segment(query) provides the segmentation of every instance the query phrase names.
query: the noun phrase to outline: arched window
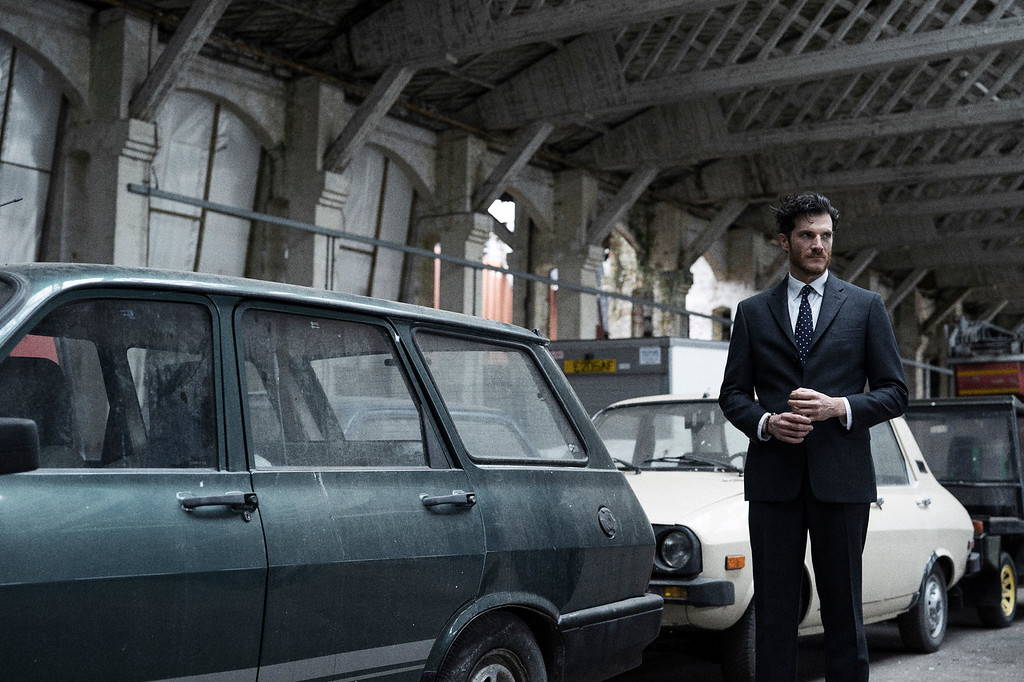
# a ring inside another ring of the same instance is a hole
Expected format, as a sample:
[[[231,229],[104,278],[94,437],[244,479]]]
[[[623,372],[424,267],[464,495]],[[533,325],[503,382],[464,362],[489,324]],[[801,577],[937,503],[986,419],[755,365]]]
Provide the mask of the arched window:
[[[255,135],[239,117],[221,105],[204,96],[186,92],[175,92],[162,107],[157,118],[158,151],[153,163],[153,182],[159,189],[250,210],[254,204],[261,152],[261,146]],[[148,264],[152,266],[235,275],[244,275],[251,222],[172,201],[153,199],[150,204]]]
[[[57,77],[27,54],[0,35],[0,203],[21,199],[0,208],[0,240],[4,245],[0,260],[7,262],[36,261],[44,221],[63,98]]]
[[[413,182],[400,166],[376,148],[364,147],[353,158],[345,172],[349,180],[348,197],[344,210],[346,232],[402,244],[407,244],[415,196]],[[399,298],[405,259],[404,252],[341,239],[332,238],[328,256],[326,289],[395,300]]]

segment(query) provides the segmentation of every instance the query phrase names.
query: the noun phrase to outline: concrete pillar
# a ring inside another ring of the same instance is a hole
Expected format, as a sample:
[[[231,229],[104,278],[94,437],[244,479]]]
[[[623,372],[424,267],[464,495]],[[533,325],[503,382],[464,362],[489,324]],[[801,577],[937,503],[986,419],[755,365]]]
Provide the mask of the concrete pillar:
[[[687,295],[693,282],[689,267],[682,258],[687,236],[694,219],[678,207],[660,201],[655,206],[648,225],[643,228],[650,236],[650,252],[647,260],[652,272],[647,276],[652,280],[647,289],[657,302],[671,304],[684,309]],[[689,337],[689,317],[656,309],[644,312],[645,317],[649,316],[652,336],[674,336]]]
[[[546,274],[551,265],[558,267],[560,280],[596,287],[604,256],[602,246],[585,244],[588,227],[597,214],[599,193],[597,180],[585,171],[575,169],[560,172],[555,178],[554,231],[534,240],[535,254],[542,255],[541,274]],[[560,287],[556,295],[558,320],[556,334],[558,339],[593,339],[596,335],[598,318],[596,296]]]
[[[156,150],[156,130],[152,123],[128,118],[130,96],[147,75],[147,64],[155,46],[156,34],[147,21],[117,8],[99,13],[93,44],[91,86],[88,105],[73,113],[60,157],[66,159],[55,178],[56,205],[61,207],[55,226],[60,235],[54,256],[67,261],[110,263],[133,266],[146,264],[148,247],[149,199],[143,195],[129,193],[128,183],[148,183]]]
[[[897,339],[901,357],[908,358],[922,363],[929,339],[922,335],[921,325],[924,317],[921,311],[923,303],[921,293],[914,291],[908,297],[893,313],[894,332]],[[910,398],[923,398],[927,389],[928,379],[925,375],[926,369],[904,365],[904,369],[907,379]]]
[[[595,339],[598,321],[597,302],[595,295],[570,290],[560,286],[557,294],[558,316],[557,339]],[[587,246],[580,252],[563,255],[559,263],[559,279],[581,284],[596,288],[604,254],[601,246]]]
[[[686,297],[693,284],[693,278],[690,272],[675,269],[657,272],[654,292],[656,301],[684,308],[686,304]],[[653,336],[672,336],[684,338],[689,338],[689,315],[681,315],[655,309],[652,317],[653,321]]]
[[[544,326],[543,322],[546,306],[547,285],[519,278],[514,281],[513,290],[513,323],[529,329],[540,328]],[[519,271],[532,272],[531,243],[533,237],[531,233],[540,229],[534,226],[528,212],[517,203],[515,220],[516,230],[511,245],[513,249],[507,258],[510,269]]]
[[[439,216],[429,216],[421,219],[421,227],[424,232],[440,235],[441,253],[482,263],[485,245],[490,235],[491,217],[482,214],[462,213]],[[440,305],[442,309],[474,315],[480,315],[483,309],[483,299],[481,271],[442,261],[440,267]]]
[[[322,160],[325,149],[340,132],[352,110],[345,105],[343,92],[310,76],[295,82],[289,95],[286,147],[273,153],[278,169],[271,177],[271,187],[264,210],[275,215],[339,231],[345,230],[344,206],[348,197],[348,179],[345,175],[323,170]],[[247,268],[247,276],[323,288],[333,288],[335,274],[331,269],[330,238],[275,225],[259,224],[254,227],[250,241],[251,256]]]
[[[425,211],[417,226],[417,233],[438,235],[442,253],[482,263],[484,248],[490,234],[493,219],[490,215],[472,212],[472,196],[475,188],[481,180],[481,158],[486,152],[485,142],[460,131],[447,131],[439,137],[436,162],[437,190],[434,204]],[[450,263],[441,262],[440,305],[443,309],[477,315],[482,312],[482,280],[480,271]]]

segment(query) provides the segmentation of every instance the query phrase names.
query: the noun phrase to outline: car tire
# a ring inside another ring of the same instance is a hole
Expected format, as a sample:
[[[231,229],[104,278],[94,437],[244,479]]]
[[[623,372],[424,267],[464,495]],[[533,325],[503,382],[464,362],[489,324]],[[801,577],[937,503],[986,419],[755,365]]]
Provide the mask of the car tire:
[[[1017,600],[1016,596],[1018,584],[1016,569],[1011,556],[1004,551],[1000,556],[1000,562],[999,569],[996,575],[999,585],[1000,600],[998,604],[978,606],[977,611],[979,618],[984,625],[994,628],[1004,628],[1012,625],[1017,613]]]
[[[930,653],[939,649],[944,639],[948,622],[948,599],[946,579],[938,565],[933,565],[923,580],[917,601],[912,609],[896,618],[903,645],[909,650],[921,653]]]
[[[496,613],[482,616],[473,621],[459,637],[445,658],[436,678],[437,682],[547,682],[547,674],[543,654],[527,625],[520,619],[510,614]]]
[[[755,632],[754,605],[753,599],[740,619],[731,627],[723,633],[720,663],[723,682],[750,682],[754,681],[755,661]]]

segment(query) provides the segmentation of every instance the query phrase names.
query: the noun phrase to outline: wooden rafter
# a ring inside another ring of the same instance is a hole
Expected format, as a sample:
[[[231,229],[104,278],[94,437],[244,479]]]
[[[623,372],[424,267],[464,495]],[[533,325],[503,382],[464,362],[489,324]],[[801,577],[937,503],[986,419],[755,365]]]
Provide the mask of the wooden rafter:
[[[399,97],[403,89],[415,73],[414,68],[395,66],[389,68],[380,78],[340,134],[331,144],[325,153],[323,163],[325,169],[340,172],[348,165],[354,155],[362,146]]]
[[[605,206],[589,227],[586,236],[586,244],[592,245],[601,243],[635,203],[657,175],[659,170],[653,167],[643,167],[633,172],[616,194]]]
[[[919,268],[914,270],[903,279],[897,286],[886,301],[886,307],[891,313],[916,289],[919,284],[930,271],[926,268]]]
[[[532,157],[555,128],[552,124],[545,122],[538,122],[525,127],[516,137],[509,151],[494,168],[489,176],[475,191],[472,198],[473,211],[484,212],[498,198],[507,186],[508,182],[517,175]]]
[[[683,247],[684,261],[679,265],[682,269],[687,270],[723,236],[747,206],[747,202],[740,200],[731,200],[726,203],[709,223],[707,227]]]
[[[208,39],[217,23],[232,0],[197,0],[191,6],[164,49],[153,68],[131,99],[130,110],[132,118],[148,121],[154,121],[160,107],[172,91],[180,75],[185,72]]]
[[[392,0],[352,28],[343,39],[352,55],[357,68],[371,70],[398,63],[427,67],[485,52],[495,52],[533,43],[540,43],[603,30],[613,30],[629,24],[658,20],[676,13],[698,12],[733,4],[734,0],[591,0],[587,2],[534,5],[531,11],[493,14],[489,7],[489,0]],[[505,6],[515,8],[515,1]]]

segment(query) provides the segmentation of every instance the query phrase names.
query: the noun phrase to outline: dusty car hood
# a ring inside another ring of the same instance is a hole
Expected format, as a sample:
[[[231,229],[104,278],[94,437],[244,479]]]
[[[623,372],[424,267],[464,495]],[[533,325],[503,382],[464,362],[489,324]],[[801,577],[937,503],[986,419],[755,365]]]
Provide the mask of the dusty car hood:
[[[743,478],[737,474],[726,472],[660,471],[645,471],[639,474],[625,472],[625,477],[633,489],[651,522],[655,524],[678,524],[709,506],[733,498],[743,499]]]

